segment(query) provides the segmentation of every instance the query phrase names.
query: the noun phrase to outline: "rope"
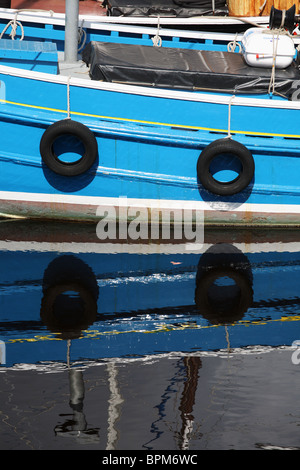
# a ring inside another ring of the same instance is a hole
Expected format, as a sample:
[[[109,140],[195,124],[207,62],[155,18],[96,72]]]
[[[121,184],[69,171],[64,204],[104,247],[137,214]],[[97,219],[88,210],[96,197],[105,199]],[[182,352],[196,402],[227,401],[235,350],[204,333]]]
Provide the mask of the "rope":
[[[275,43],[275,34],[273,34],[273,57],[271,74],[270,81],[269,85],[268,92],[270,95],[274,94],[275,90],[275,75],[276,63],[276,59],[278,44],[280,32],[280,30],[278,30],[276,40],[276,46]]]
[[[18,26],[19,26],[21,30],[21,35],[20,40],[21,42],[24,38],[24,30],[23,26],[21,22],[17,20],[17,17],[20,12],[45,12],[43,11],[49,12],[49,13],[52,17],[54,13],[52,10],[29,9],[20,9],[15,12],[14,19],[9,21],[9,22],[5,27],[2,32],[0,36],[1,40],[3,36],[7,30],[10,26],[12,30],[9,36],[10,36],[12,40],[14,40],[16,35],[16,33]]]
[[[52,10],[36,9],[20,9],[16,11],[17,14],[21,12],[42,12],[49,13],[51,17],[52,16],[54,15],[54,11]]]
[[[232,95],[230,99],[228,105],[228,133],[226,138],[230,138],[229,139],[232,137],[231,132],[231,110],[232,102],[235,97],[235,95]]]
[[[241,46],[239,42],[237,42],[238,33],[236,33],[234,40],[228,43],[227,47],[227,51],[230,52],[235,52],[236,47],[238,47],[238,52],[241,52]]]
[[[5,27],[2,32],[0,36],[0,38],[1,40],[3,36],[9,27],[11,26],[11,32],[9,35],[13,41],[15,39],[16,33],[18,26],[21,28],[21,35],[20,40],[21,42],[24,38],[24,29],[21,22],[19,21],[17,21],[17,13],[16,13],[13,20],[9,21],[9,22]]]
[[[266,5],[267,1],[268,0],[264,0],[264,2],[259,8],[259,9],[261,13],[264,9]]]
[[[81,25],[78,30],[78,43],[79,47],[78,48],[78,52],[80,52],[84,47],[86,42],[87,36],[86,32],[83,28],[84,19],[83,18]],[[83,41],[82,39],[83,37]],[[82,41],[82,45],[81,43]]]
[[[67,82],[67,118],[64,119],[71,119],[70,114],[70,81],[71,77],[69,76],[68,75]]]
[[[160,16],[158,16],[158,20],[157,29],[156,35],[152,38],[153,46],[156,47],[161,47],[162,43],[161,37],[159,36],[160,28]]]
[[[282,10],[282,15],[280,28],[278,29],[283,29],[284,27],[286,16],[286,10]]]
[[[252,21],[245,18],[241,17],[230,16],[230,19],[234,19],[244,23],[247,24],[260,28],[265,28],[266,26]]]

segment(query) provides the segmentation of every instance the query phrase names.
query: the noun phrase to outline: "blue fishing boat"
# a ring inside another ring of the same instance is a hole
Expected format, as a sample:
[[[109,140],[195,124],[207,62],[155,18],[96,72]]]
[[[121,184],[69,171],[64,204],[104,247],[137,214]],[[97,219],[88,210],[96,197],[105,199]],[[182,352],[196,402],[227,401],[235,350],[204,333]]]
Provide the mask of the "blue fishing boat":
[[[235,52],[224,50],[227,40],[201,41],[196,45],[186,37],[184,41],[172,40],[182,36],[173,31],[171,48],[158,33],[150,46],[140,42],[149,38],[138,37],[134,28],[131,33],[108,34],[105,29],[102,40],[87,38],[78,61],[78,1],[66,1],[66,34],[62,29],[58,41],[57,30],[49,23],[46,29],[51,42],[41,42],[45,29],[41,26],[39,39],[31,36],[21,41],[6,38],[4,33],[0,42],[1,55],[0,78],[0,151],[1,171],[0,212],[6,216],[37,217],[68,220],[94,220],[113,209],[112,214],[129,216],[124,207],[147,222],[151,210],[172,212],[174,219],[186,209],[204,217],[205,222],[224,225],[299,225],[300,217],[298,173],[300,169],[299,138],[297,119],[299,111],[298,89],[300,74],[297,63],[297,36],[291,36],[297,16],[293,7],[284,18],[273,8],[268,32],[262,28],[248,29],[242,36],[239,50],[236,40],[232,46]],[[29,29],[37,31],[38,23]],[[65,37],[63,50],[60,44]]]

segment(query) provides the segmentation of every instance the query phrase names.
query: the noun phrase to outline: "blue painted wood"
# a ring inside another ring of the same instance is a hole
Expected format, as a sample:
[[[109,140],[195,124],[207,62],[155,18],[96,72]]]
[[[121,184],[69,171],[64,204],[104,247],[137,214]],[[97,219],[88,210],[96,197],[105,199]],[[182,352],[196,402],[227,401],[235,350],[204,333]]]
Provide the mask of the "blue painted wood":
[[[23,363],[34,364],[43,360],[65,360],[66,349],[64,335],[58,330],[52,332],[43,315],[50,276],[48,270],[52,270],[52,288],[57,284],[63,266],[72,266],[74,278],[84,286],[92,285],[94,280],[99,288],[94,300],[97,305],[97,316],[94,322],[72,337],[72,358],[85,360],[106,358],[151,355],[174,352],[218,351],[227,348],[226,338],[230,338],[230,348],[242,348],[252,346],[290,346],[299,333],[299,300],[298,283],[300,262],[298,254],[289,250],[288,243],[284,252],[277,252],[275,246],[264,252],[260,252],[260,245],[253,244],[253,250],[248,253],[240,253],[248,267],[243,273],[253,292],[253,296],[240,316],[234,320],[213,323],[214,302],[208,312],[200,311],[195,304],[195,290],[201,279],[197,281],[198,266],[211,267],[204,261],[206,253],[187,253],[183,251],[175,254],[158,253],[142,254],[127,253],[125,244],[123,253],[79,253],[67,252],[62,254],[48,251],[43,244],[41,252],[35,244],[36,249],[26,252],[16,242],[15,249],[8,251],[4,249],[0,251],[0,274],[1,308],[0,315],[1,337],[6,347],[6,363],[1,367],[10,367],[14,364]],[[227,284],[223,276],[216,271],[216,281],[223,290]],[[233,254],[229,261],[231,268],[235,266],[236,260]],[[76,263],[80,271],[73,270]]]
[[[68,88],[67,78],[57,78],[53,75],[24,77],[19,73],[4,71],[0,69],[0,183],[1,191],[26,194],[116,198],[122,196],[149,201],[185,201],[205,203],[212,210],[226,202],[237,209],[244,203],[264,206],[274,204],[275,212],[286,205],[291,205],[299,212],[300,188],[298,178],[300,171],[300,158],[299,107],[297,101],[291,103],[283,98],[269,95],[244,95],[246,105],[229,103],[230,94],[195,91],[188,92],[160,90],[158,94],[145,87],[131,87],[113,86],[89,81],[71,81]],[[229,129],[228,122],[230,105],[230,127],[231,137],[244,145],[252,152],[255,163],[255,175],[250,185],[238,194],[226,197],[208,193],[198,181],[196,168],[198,159],[203,149],[213,141],[228,136]],[[68,97],[70,105],[70,118],[84,124],[94,133],[98,147],[98,157],[93,167],[85,174],[71,178],[55,174],[42,163],[39,145],[43,134],[50,124],[68,117]],[[32,41],[10,41],[12,53],[24,58],[35,54],[35,35],[39,34],[41,38],[54,41],[52,47],[42,42],[41,51],[48,55],[47,48],[60,50],[64,33],[60,27],[46,27],[36,24],[26,30]],[[97,39],[145,44],[152,42],[149,35],[123,34],[91,29],[86,40]],[[207,41],[199,43],[179,41],[185,47],[226,49],[227,44]],[[178,45],[177,37],[166,44]],[[12,211],[19,210],[16,203]],[[30,215],[29,207],[23,210]],[[52,216],[58,216],[53,208]]]
[[[56,44],[50,42],[28,41],[25,40],[21,41],[18,40],[0,39],[0,64],[30,70],[54,74],[57,74],[58,68],[58,58]]]

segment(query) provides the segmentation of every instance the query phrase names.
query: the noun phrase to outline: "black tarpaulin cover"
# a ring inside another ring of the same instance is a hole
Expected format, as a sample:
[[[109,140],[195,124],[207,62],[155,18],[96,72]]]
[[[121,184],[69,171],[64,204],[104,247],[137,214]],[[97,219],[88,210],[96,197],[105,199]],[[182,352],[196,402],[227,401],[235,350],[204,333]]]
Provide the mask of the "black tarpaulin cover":
[[[170,48],[96,42],[91,42],[85,48],[82,55],[82,59],[90,68],[90,77],[95,80],[177,89],[222,91],[230,93],[264,93],[268,91],[271,75],[271,69],[247,66],[241,53],[236,53],[217,51],[201,51],[186,49]],[[294,82],[300,79],[300,73],[294,62],[289,68],[276,70],[275,90],[288,95]]]
[[[208,14],[212,14],[214,7],[214,14],[224,14],[228,12],[226,5],[226,0],[215,0],[215,2],[208,0],[105,0],[103,6],[107,7],[107,14],[110,16],[155,16],[180,17],[189,17]]]

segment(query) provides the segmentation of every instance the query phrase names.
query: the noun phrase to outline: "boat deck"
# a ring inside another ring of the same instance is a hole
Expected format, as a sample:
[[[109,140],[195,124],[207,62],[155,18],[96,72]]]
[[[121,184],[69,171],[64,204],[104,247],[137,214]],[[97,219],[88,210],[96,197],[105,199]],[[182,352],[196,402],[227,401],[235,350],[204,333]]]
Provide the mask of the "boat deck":
[[[65,13],[65,0],[11,0],[11,9],[39,9],[48,10],[50,9],[56,13]],[[94,15],[106,16],[106,9],[102,7],[102,1],[96,0],[80,0],[79,3],[79,14]]]
[[[58,74],[60,75],[91,80],[89,73],[89,69],[79,56],[79,59],[77,63],[66,63],[64,60],[64,52],[62,51],[58,51],[58,65],[59,63]]]

